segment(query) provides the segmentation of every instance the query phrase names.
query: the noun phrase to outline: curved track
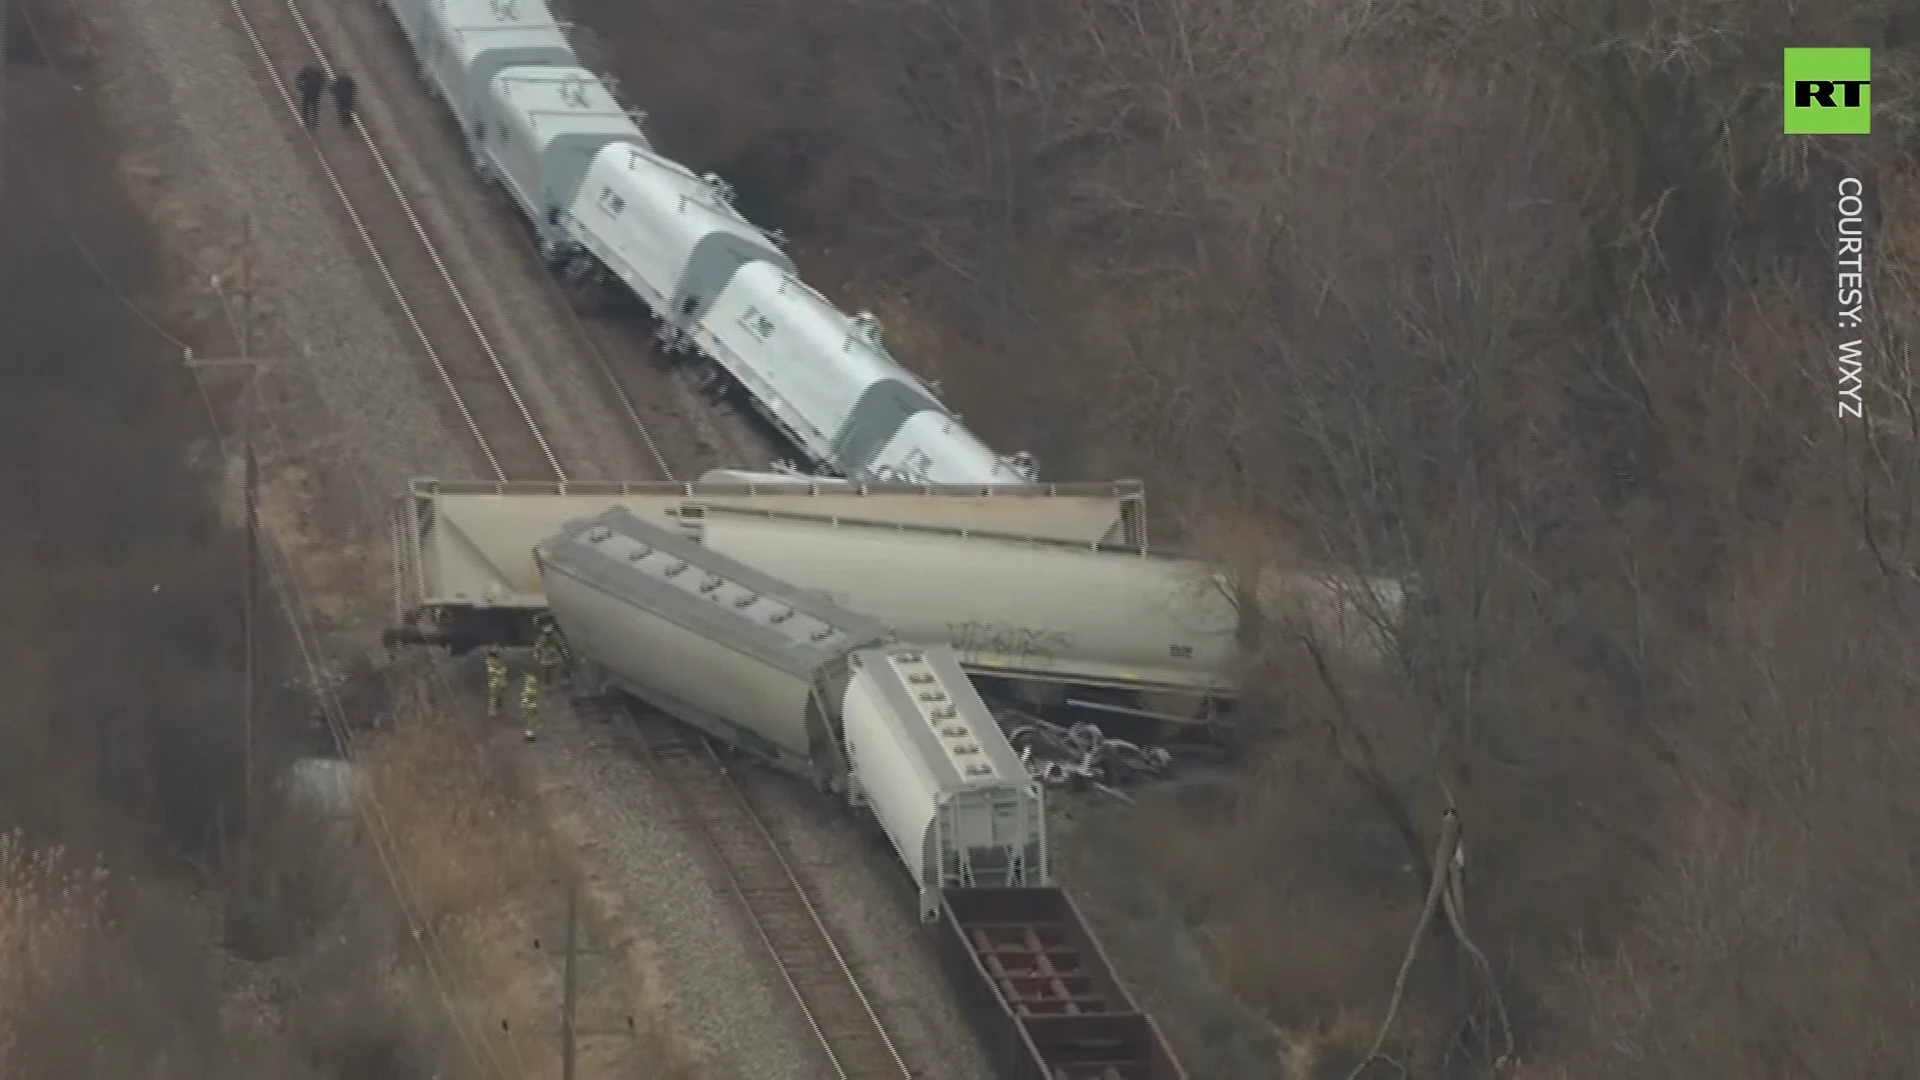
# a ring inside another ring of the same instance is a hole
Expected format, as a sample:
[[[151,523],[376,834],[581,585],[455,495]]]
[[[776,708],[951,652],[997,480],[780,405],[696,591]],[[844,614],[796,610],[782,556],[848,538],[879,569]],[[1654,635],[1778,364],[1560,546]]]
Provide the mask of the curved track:
[[[694,827],[710,847],[820,1046],[836,1080],[912,1080],[914,1073],[908,1068],[861,985],[774,836],[714,745],[707,738],[662,720],[648,719],[634,736],[648,769],[672,788]],[[615,714],[615,723],[629,718]]]
[[[366,125],[357,119],[354,125],[371,165],[333,161],[316,145],[317,161],[449,396],[450,404],[496,480],[569,478],[569,471],[539,425]],[[280,98],[298,123],[298,106],[284,73],[311,61],[331,78],[334,69],[294,0],[226,0]],[[598,346],[564,300],[560,305],[572,321],[584,351],[592,356],[663,479],[674,478],[664,456]],[[304,45],[307,55],[276,58],[267,46],[266,24],[285,22]],[[412,243],[396,234],[411,233]],[[436,280],[439,286],[416,284]]]

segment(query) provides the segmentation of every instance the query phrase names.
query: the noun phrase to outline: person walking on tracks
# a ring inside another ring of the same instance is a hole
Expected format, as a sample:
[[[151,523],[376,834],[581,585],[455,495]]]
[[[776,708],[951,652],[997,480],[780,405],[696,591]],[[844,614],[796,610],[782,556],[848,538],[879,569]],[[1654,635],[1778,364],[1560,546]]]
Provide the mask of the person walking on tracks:
[[[566,650],[557,626],[550,615],[540,618],[540,627],[534,648],[535,661],[540,670],[543,684],[549,687],[557,685],[566,664]]]
[[[490,719],[498,716],[504,703],[508,687],[509,674],[499,646],[495,645],[488,647],[485,660],[487,685],[487,714]]]
[[[523,725],[523,740],[531,743],[535,738],[535,728],[540,702],[540,686],[538,677],[530,671],[524,676],[520,702]]]
[[[310,130],[318,125],[321,99],[326,87],[326,79],[322,72],[312,64],[301,67],[294,81],[299,101],[301,121]]]
[[[334,78],[331,87],[341,126],[345,128],[351,128],[354,122],[357,85],[352,77],[343,73]]]

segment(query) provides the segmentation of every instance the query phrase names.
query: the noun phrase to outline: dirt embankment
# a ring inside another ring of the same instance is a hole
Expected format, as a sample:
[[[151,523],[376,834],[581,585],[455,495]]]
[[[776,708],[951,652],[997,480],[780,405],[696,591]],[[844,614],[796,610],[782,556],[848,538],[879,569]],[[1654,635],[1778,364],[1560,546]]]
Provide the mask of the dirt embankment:
[[[243,732],[243,540],[216,501],[227,469],[198,390],[179,361],[184,344],[227,347],[194,312],[141,209],[123,190],[118,150],[85,91],[94,74],[74,61],[71,24],[56,5],[29,4],[13,13],[7,60],[7,165],[0,200],[0,592],[0,681],[8,695],[0,714],[0,1077],[406,1077],[419,1075],[421,1040],[405,1009],[392,1007],[384,922],[321,865],[323,846],[273,792],[272,778],[313,740],[271,596],[261,598],[258,713],[250,745]],[[250,755],[256,797],[244,798]]]
[[[306,154],[272,141],[203,142],[207,111],[248,115],[246,54],[178,50],[208,23],[192,5],[129,13],[37,0],[15,12],[9,95],[12,152],[0,232],[0,556],[0,597],[11,606],[0,670],[19,708],[0,710],[0,1076],[412,1077],[558,1074],[556,933],[561,929],[565,873],[506,756],[491,746],[477,700],[433,666],[385,666],[374,643],[386,611],[373,483],[393,465],[447,475],[445,450],[412,423],[427,412],[392,383],[339,377],[354,359],[399,356],[376,332],[342,339],[327,332],[330,313],[371,310],[348,276],[290,274],[326,248],[325,215],[292,213],[275,193],[299,190]],[[263,564],[253,810],[246,810],[242,695],[244,550],[237,447],[221,445],[207,405],[229,436],[237,431],[238,373],[186,374],[182,350],[217,359],[238,350],[226,301],[250,284],[253,350],[325,365],[263,378],[259,444]],[[578,994],[583,1024],[615,1031],[581,1038],[583,1073],[689,1075],[676,1034],[648,1008],[662,988],[589,918]],[[337,749],[314,707],[321,700],[353,743],[364,812],[317,824],[280,806],[274,786],[294,758]],[[236,96],[212,105],[165,77],[217,59]],[[230,243],[261,205],[274,205],[274,228],[254,228],[244,251]],[[380,396],[392,412],[342,417],[341,393],[355,409]],[[300,613],[297,651],[285,620],[289,603]]]

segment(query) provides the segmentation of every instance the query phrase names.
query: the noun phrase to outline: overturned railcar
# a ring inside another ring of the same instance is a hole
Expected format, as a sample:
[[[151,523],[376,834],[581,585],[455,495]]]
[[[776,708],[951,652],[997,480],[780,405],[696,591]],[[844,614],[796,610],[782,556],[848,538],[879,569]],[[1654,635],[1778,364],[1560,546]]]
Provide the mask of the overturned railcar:
[[[535,557],[557,621],[577,662],[577,680],[589,694],[613,688],[872,811],[919,890],[923,920],[937,918],[941,889],[951,886],[1041,886],[1050,882],[1043,794],[947,650],[891,645],[884,626],[802,593],[622,509],[571,524],[535,549]]]
[[[943,887],[1045,885],[1051,881],[1044,796],[948,649],[897,646],[854,653],[841,718],[849,764],[851,800],[870,809],[917,884],[923,921],[937,919]]]
[[[1145,493],[1138,482],[988,486],[790,482],[767,484],[708,479],[697,482],[451,482],[419,477],[399,499],[392,522],[395,620],[388,640],[446,646],[457,655],[485,644],[531,645],[534,618],[547,604],[532,557],[533,547],[571,522],[623,506],[650,523],[679,525],[678,512],[687,505],[808,511],[822,516],[1005,531],[1143,549],[1146,543]]]
[[[973,673],[1076,686],[1213,698],[1237,696],[1249,648],[1272,628],[1310,633],[1333,654],[1365,663],[1387,649],[1405,599],[1399,581],[1305,571],[1264,570],[1250,586],[1204,561],[1148,554],[1139,549],[929,524],[875,521],[743,506],[701,506],[691,500],[677,513],[685,530],[713,549],[888,624],[907,642],[949,645]]]
[[[577,677],[588,692],[614,687],[714,736],[834,790],[845,790],[846,767],[840,744],[838,708],[850,677],[849,654],[886,643],[890,633],[879,623],[791,589],[776,580],[617,508],[592,519],[576,522],[536,547],[533,554],[555,618],[579,666]]]

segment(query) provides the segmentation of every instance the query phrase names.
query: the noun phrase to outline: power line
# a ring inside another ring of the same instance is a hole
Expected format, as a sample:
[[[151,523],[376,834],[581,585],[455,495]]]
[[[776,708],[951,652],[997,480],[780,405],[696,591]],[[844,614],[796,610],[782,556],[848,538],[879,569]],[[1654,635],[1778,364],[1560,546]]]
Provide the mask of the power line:
[[[251,217],[244,218],[239,314],[234,313],[217,276],[211,280],[240,347],[238,358],[200,359],[187,350],[183,363],[192,371],[221,368],[245,370],[245,381],[241,409],[244,462],[243,488],[246,548],[244,581],[242,726],[243,730],[242,881],[250,881],[252,838],[256,822],[256,776],[255,733],[259,714],[258,605],[260,563],[258,514],[257,412],[260,404],[258,378],[262,370],[280,366],[286,361],[257,358],[251,355],[252,328]]]
[[[446,1011],[457,1039],[478,1075],[510,1076],[508,1064],[481,1030],[471,1030],[452,996],[449,975],[457,964],[430,921],[425,919],[400,861],[399,841],[380,801],[369,788],[353,801],[359,817],[369,831],[373,852],[424,963],[428,979]],[[342,705],[325,675],[326,661],[318,630],[311,620],[311,601],[293,558],[272,535],[255,532],[250,547],[258,559],[254,570],[278,596],[297,650],[312,679],[326,728],[340,757],[353,764],[357,757]],[[120,304],[150,330],[192,359],[190,347],[166,329],[132,298],[83,241],[48,185],[38,185],[34,195],[48,206],[65,237]],[[225,449],[229,442],[203,376],[196,370],[193,374],[217,442]],[[427,679],[426,698],[429,705],[444,707],[454,693],[445,672],[433,671]],[[59,74],[59,65],[29,12],[22,8],[21,19],[50,66]],[[250,449],[260,436],[275,439],[275,426],[270,416],[248,415]],[[229,326],[244,360],[250,360],[250,333],[235,325],[229,310]],[[349,465],[345,476],[364,502],[368,499],[367,477]],[[506,1041],[518,1073],[527,1070],[517,1041],[509,1034]],[[275,71],[269,70],[285,105],[295,107]],[[86,136],[100,146],[100,135],[88,128]],[[634,1022],[628,1016],[625,1031],[631,1038]],[[12,0],[0,0],[1,13]],[[258,383],[248,380],[257,395]],[[575,1030],[574,1034],[601,1034]]]
[[[248,601],[248,704],[246,709],[248,768],[242,784],[249,792],[254,786],[251,765],[252,688],[258,683],[253,644],[258,573],[263,568],[289,615],[297,645],[313,678],[337,751],[349,762],[354,760],[350,737],[346,734],[340,705],[320,676],[324,668],[313,641],[314,629],[300,626],[301,607],[308,602],[291,563],[284,574],[263,563],[256,526],[249,534],[250,574],[256,580]],[[397,847],[391,828],[370,792],[357,803],[362,819],[374,829],[374,850],[401,912],[422,952],[430,976],[466,1053],[480,1072],[487,1071],[474,1047],[476,1041],[502,1077],[507,1070],[490,1043],[469,1033],[452,999],[442,969],[449,966],[430,926],[425,926],[413,908],[417,905],[396,863]],[[154,334],[179,348],[191,367],[196,363],[190,346],[160,325],[109,272],[78,233],[60,201],[35,184],[32,195],[50,210],[63,236],[117,301]],[[31,15],[22,9],[22,21],[50,66],[59,69]],[[203,400],[218,442],[226,443],[206,384],[196,376]],[[256,474],[253,433],[248,434],[249,474]],[[4,53],[0,51],[0,94],[4,93]],[[5,130],[0,128],[0,158],[6,157]],[[7,11],[11,0],[0,0],[0,17]],[[250,523],[258,520],[251,503],[248,514]],[[237,358],[257,367],[261,365],[249,357]]]
[[[9,150],[7,120],[8,46],[8,19],[11,0],[0,0],[0,198],[4,198],[6,192],[7,160]]]
[[[504,1077],[510,1074],[489,1041],[470,1031],[454,1001],[445,969],[452,967],[431,925],[425,922],[416,908],[420,905],[400,868],[398,839],[376,795],[369,788],[353,799],[357,814],[369,830],[373,852],[393,894],[398,910],[421,954],[430,981],[441,1000],[461,1044],[480,1076],[490,1072]],[[342,705],[325,676],[326,665],[317,630],[307,618],[310,602],[290,555],[274,544],[281,566],[262,560],[263,575],[279,594],[297,648],[310,675],[331,740],[343,761],[359,764]],[[204,380],[196,377],[204,406],[223,450],[229,443]],[[492,1061],[492,1070],[481,1059],[482,1051]]]
[[[417,911],[419,903],[401,868],[398,839],[377,797],[369,787],[354,799],[355,810],[369,832],[373,851],[395,899],[398,910],[420,952],[428,976],[477,1075],[492,1073],[505,1078],[511,1073],[491,1042],[468,1028],[453,998],[448,970],[453,966],[432,925]],[[325,656],[309,614],[311,604],[291,555],[275,543],[272,550],[280,565],[267,561],[268,548],[255,546],[261,557],[259,569],[277,592],[297,649],[311,678],[331,740],[343,761],[359,764],[341,703],[326,676]],[[224,451],[231,444],[204,378],[194,368],[191,349],[182,347],[217,439]],[[216,277],[210,281],[221,301],[231,337],[243,353],[250,348],[251,330],[236,317]],[[248,440],[272,430],[271,421],[250,411],[242,418],[249,430]],[[243,254],[243,268],[250,267],[250,259]],[[272,540],[254,533],[255,540]],[[524,1064],[514,1071],[524,1075]]]
[[[30,166],[20,170],[29,183],[15,186],[52,213],[53,222],[66,240],[105,288],[124,309],[153,334],[177,348],[188,349],[186,343],[163,327],[129,292],[101,262],[81,237],[60,200],[50,195]],[[0,157],[7,157],[4,141],[4,132],[0,132]],[[9,0],[0,0],[0,11],[4,11]],[[26,166],[24,157],[19,164]],[[28,22],[30,33],[33,26]]]

